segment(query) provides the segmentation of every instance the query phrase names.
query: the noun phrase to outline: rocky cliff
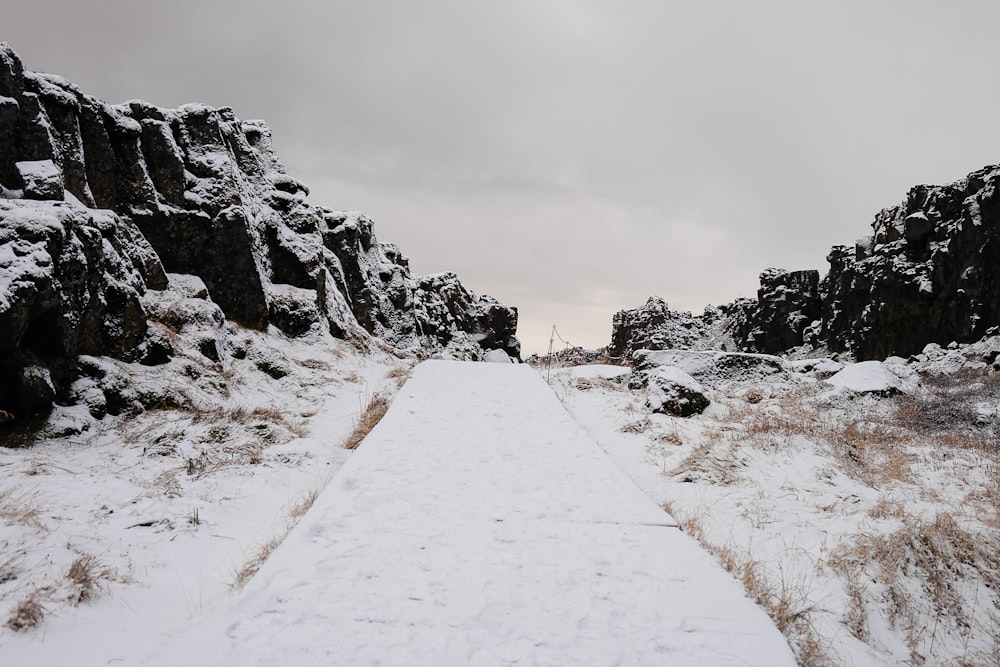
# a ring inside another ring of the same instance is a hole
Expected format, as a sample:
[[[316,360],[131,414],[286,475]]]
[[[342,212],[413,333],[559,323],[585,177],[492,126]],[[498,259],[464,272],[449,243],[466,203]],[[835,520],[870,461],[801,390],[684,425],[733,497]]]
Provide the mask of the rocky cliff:
[[[883,359],[893,355],[907,356],[918,353],[928,344],[964,343],[979,340],[1000,325],[1000,165],[977,170],[954,184],[939,186],[920,185],[911,189],[902,204],[882,210],[871,225],[873,233],[850,246],[835,246],[827,257],[831,268],[823,279],[816,270],[790,272],[771,268],[761,274],[757,300],[742,300],[719,309],[723,326],[739,350],[776,354],[803,346],[850,354],[860,360]],[[715,346],[702,319],[667,311],[665,306],[650,309],[652,301],[645,306],[615,315],[611,350],[673,347],[697,349]]]
[[[476,359],[495,349],[519,358],[516,310],[466,289],[452,273],[415,278],[398,247],[377,241],[368,217],[311,205],[306,186],[288,174],[272,149],[270,130],[263,121],[240,121],[231,109],[192,104],[176,109],[162,109],[140,101],[109,106],[61,77],[27,71],[7,43],[0,43],[0,410],[21,415],[40,412],[66,392],[79,371],[79,355],[109,356],[147,364],[162,363],[172,355],[170,337],[162,335],[163,319],[197,311],[261,330],[273,325],[290,337],[320,331],[365,343],[377,339],[392,347]],[[203,301],[206,306],[163,309],[178,296]],[[218,361],[222,344],[204,345],[205,355]]]

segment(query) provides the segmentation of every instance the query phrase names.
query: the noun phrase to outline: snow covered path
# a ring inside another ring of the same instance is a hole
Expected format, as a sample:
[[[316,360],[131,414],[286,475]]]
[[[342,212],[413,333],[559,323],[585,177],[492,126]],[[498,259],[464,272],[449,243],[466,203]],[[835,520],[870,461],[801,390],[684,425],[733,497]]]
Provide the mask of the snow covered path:
[[[510,665],[794,665],[790,648],[763,611],[747,599],[738,585],[621,472],[567,413],[537,372],[526,366],[425,361],[399,393],[389,411],[247,588],[220,609],[208,610],[149,656],[150,665]]]

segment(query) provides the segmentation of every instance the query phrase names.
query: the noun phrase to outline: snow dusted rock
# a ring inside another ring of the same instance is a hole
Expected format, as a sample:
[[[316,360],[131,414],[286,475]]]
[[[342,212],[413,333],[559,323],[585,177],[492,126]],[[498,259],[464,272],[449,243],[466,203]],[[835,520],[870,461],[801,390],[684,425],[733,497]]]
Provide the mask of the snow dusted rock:
[[[75,375],[74,360],[78,354],[105,354],[124,359],[139,360],[147,330],[147,314],[141,299],[149,287],[166,288],[166,277],[155,253],[133,225],[109,211],[80,209],[67,204],[24,200],[0,200],[0,408],[22,415],[47,411],[54,394],[62,394]],[[37,391],[38,381],[24,382],[26,369],[45,368],[52,391]]]
[[[462,342],[466,348],[471,348],[469,355],[476,359],[485,351],[498,350],[515,359],[520,359],[520,343],[514,335],[517,321],[517,311],[486,295],[478,296],[464,287],[454,273],[449,272],[420,277],[415,291],[417,326],[422,338],[445,342],[446,348],[455,347],[456,342]]]
[[[905,365],[904,360],[897,358],[892,358],[884,362],[872,360],[847,365],[840,371],[827,379],[826,382],[835,387],[855,393],[888,396],[901,393],[912,393],[919,384],[916,373]]]
[[[1000,322],[1000,166],[989,166],[972,173],[954,184],[939,186],[920,185],[912,188],[902,204],[880,211],[872,224],[873,234],[857,241],[853,246],[834,246],[828,256],[830,271],[818,284],[816,271],[787,272],[772,270],[763,273],[757,302],[734,321],[734,336],[743,350],[778,353],[803,344],[828,347],[832,352],[850,352],[860,360],[883,359],[892,355],[908,356],[918,353],[929,343],[973,342],[984,336]]]
[[[757,307],[738,312],[745,313],[745,317],[734,318],[734,337],[743,342],[746,348],[769,354],[777,354],[807,342],[807,330],[815,321],[818,325],[822,312],[822,305],[819,294],[819,272],[814,270],[790,272],[772,268],[760,273]]]
[[[317,332],[364,341],[374,336],[397,348],[475,359],[495,348],[519,359],[516,311],[490,298],[469,293],[455,276],[416,278],[398,248],[375,239],[372,221],[359,213],[343,213],[309,204],[307,187],[288,174],[272,149],[270,129],[261,121],[241,121],[231,109],[195,104],[164,110],[140,101],[108,106],[61,77],[26,71],[8,44],[0,44],[0,410],[16,402],[15,378],[30,364],[48,368],[56,395],[64,397],[74,379],[73,360],[78,353],[163,364],[171,355],[169,329],[185,327],[161,321],[186,313],[218,316],[261,331],[273,324],[292,337]],[[195,293],[143,300],[145,292],[167,289],[166,272],[199,281]],[[217,336],[201,327],[206,357],[218,357],[223,346],[208,342]],[[152,308],[160,319],[150,328],[146,308]],[[182,300],[201,299],[194,308]]]
[[[687,350],[664,350],[660,351],[638,350],[633,355],[633,377],[630,381],[630,387],[634,388],[646,385],[648,376],[658,368],[669,366],[678,368],[709,388],[714,388],[724,383],[736,381],[749,382],[784,379],[790,376],[790,368],[784,360],[770,355]]]
[[[644,305],[636,309],[620,311],[614,315],[612,341],[608,351],[612,357],[627,357],[633,350],[644,349],[654,350],[678,348],[683,349],[690,348],[696,340],[707,337],[707,330],[701,319],[688,313],[671,311],[665,300],[657,296],[651,296]]]
[[[807,359],[789,361],[788,364],[791,369],[797,373],[809,375],[817,379],[826,379],[844,369],[845,364],[828,358],[811,358]]]
[[[646,405],[656,412],[682,417],[688,417],[703,412],[710,403],[703,387],[692,377],[677,367],[671,366],[659,366],[646,373],[647,390]]]
[[[17,162],[15,166],[23,183],[23,197],[28,199],[43,200],[62,200],[65,194],[62,171],[50,160]]]
[[[688,312],[672,311],[661,297],[653,296],[640,308],[619,311],[613,318],[612,341],[607,350],[608,355],[614,358],[628,358],[634,350],[699,349],[718,347],[723,349],[732,344],[731,338],[721,333],[729,319],[728,307],[718,308],[708,305],[702,315],[695,316]]]
[[[513,359],[508,354],[501,350],[488,350],[483,356],[482,360],[486,362],[495,363],[512,363]]]
[[[870,253],[849,253],[839,246],[831,252],[824,317],[831,350],[851,350],[861,359],[883,358],[891,354],[907,355],[919,352],[927,343],[971,342],[983,337],[988,329],[1000,322],[1000,166],[982,168],[955,183],[943,186],[917,186],[911,189],[903,203],[880,212],[873,223],[874,241]]]

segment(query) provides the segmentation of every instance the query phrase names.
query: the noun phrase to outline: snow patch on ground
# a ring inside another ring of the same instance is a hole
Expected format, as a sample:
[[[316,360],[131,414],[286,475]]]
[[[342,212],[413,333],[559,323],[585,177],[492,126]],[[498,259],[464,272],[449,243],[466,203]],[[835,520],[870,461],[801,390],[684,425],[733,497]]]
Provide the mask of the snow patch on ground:
[[[928,349],[920,358],[847,366],[838,390],[817,378],[833,364],[793,362],[794,374],[716,383],[708,392],[713,404],[704,414],[686,419],[652,413],[645,405],[643,390],[630,390],[625,368],[612,373],[599,366],[551,370],[551,385],[573,416],[650,497],[668,507],[686,532],[698,538],[775,617],[804,665],[1000,664],[1000,463],[998,411],[1000,404],[1000,373],[989,370],[996,339],[974,345]],[[879,393],[856,393],[861,388],[877,388]],[[899,386],[905,393],[883,390]]]
[[[398,369],[412,364],[381,353],[362,355],[343,342],[320,336],[306,340],[248,331],[233,335],[248,350],[245,359],[230,359],[226,368],[193,357],[177,359],[201,378],[184,389],[198,404],[184,409],[166,408],[95,420],[83,406],[58,409],[45,428],[50,437],[27,448],[0,448],[0,665],[82,665],[136,664],[156,638],[232,594],[232,586],[272,540],[281,538],[349,457],[342,444],[372,394],[396,391]],[[160,382],[157,367],[126,366],[133,383]],[[269,376],[258,365],[264,359],[288,371],[282,378]],[[18,618],[31,625],[31,610],[38,611],[37,626],[15,631]],[[107,360],[109,370],[124,364]],[[182,376],[174,370],[163,377]]]

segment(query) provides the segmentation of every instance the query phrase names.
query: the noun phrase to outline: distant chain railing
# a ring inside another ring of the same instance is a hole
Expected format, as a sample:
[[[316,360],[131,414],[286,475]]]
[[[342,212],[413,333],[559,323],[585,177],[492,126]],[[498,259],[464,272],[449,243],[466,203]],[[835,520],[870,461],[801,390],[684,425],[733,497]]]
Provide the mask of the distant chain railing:
[[[546,370],[546,382],[550,381],[552,365],[558,360],[558,355],[560,351],[556,351],[556,339],[565,346],[562,352],[567,352],[574,347],[570,342],[561,336],[557,328],[557,325],[553,324],[550,336],[548,351],[545,356],[544,366]],[[613,362],[617,362],[622,360],[625,356],[611,356],[605,352],[604,359]]]

